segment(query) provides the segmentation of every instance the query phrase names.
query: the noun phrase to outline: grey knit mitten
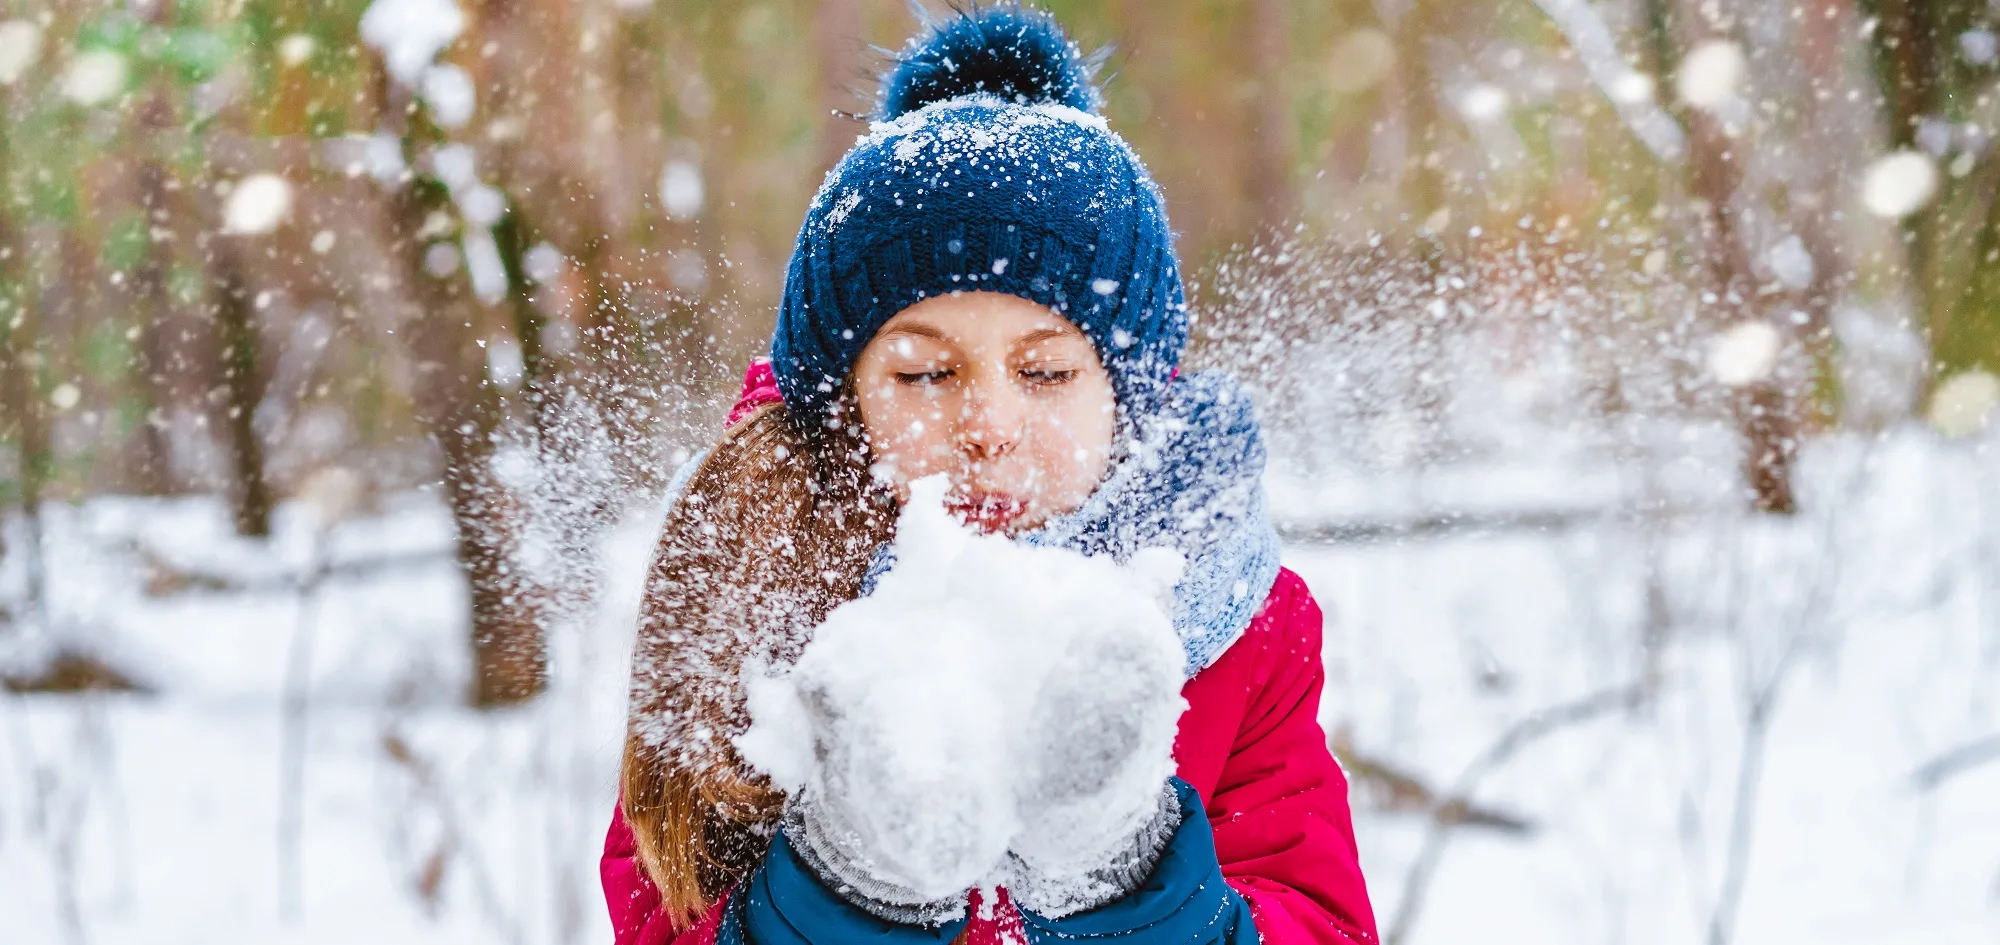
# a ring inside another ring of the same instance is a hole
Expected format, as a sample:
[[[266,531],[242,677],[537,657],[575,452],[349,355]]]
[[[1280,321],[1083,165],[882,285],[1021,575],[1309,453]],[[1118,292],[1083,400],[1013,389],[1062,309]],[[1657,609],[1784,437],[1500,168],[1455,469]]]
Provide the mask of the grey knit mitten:
[[[1004,884],[1023,909],[1054,919],[1121,899],[1147,879],[1182,819],[1179,804],[1168,778],[1173,772],[1172,745],[1185,704],[1178,694],[1185,676],[1180,652],[1140,637],[1105,636],[1078,640],[1062,661],[1066,671],[1047,679],[1024,729],[1027,762],[1014,797],[1024,824],[1010,845],[1009,874]]]
[[[804,693],[818,764],[788,804],[782,827],[795,852],[822,882],[852,904],[877,917],[902,924],[935,925],[964,914],[968,889],[992,876],[1004,858],[1014,816],[1011,792],[972,761],[990,751],[972,733],[945,739],[927,752],[889,743],[884,733],[868,725],[844,724],[823,691]]]

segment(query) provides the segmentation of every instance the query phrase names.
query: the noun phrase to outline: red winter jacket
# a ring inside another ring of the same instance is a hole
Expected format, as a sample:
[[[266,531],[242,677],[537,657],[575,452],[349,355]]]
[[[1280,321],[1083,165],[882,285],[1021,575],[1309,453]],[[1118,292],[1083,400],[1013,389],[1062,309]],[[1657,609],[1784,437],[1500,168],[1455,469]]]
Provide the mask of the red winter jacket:
[[[1262,945],[1374,945],[1378,937],[1356,851],[1344,775],[1330,753],[1316,714],[1325,678],[1321,655],[1322,613],[1302,580],[1286,568],[1241,638],[1182,688],[1188,707],[1181,719],[1174,749],[1178,775],[1199,793],[1210,822],[1224,878],[1249,902]],[[692,927],[678,931],[660,908],[660,897],[636,859],[636,839],[616,807],[600,868],[617,945],[712,945],[724,905],[720,903]],[[753,365],[732,422],[763,397],[776,397],[767,367]],[[977,910],[963,937],[969,945],[996,943],[1007,916],[981,922]]]

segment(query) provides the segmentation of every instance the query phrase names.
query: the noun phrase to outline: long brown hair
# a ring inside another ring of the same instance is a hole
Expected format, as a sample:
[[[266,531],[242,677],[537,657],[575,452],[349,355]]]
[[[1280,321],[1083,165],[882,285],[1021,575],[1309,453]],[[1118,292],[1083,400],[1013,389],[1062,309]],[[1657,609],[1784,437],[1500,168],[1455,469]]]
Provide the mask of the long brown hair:
[[[678,927],[689,925],[761,858],[783,804],[783,793],[744,766],[731,742],[749,723],[740,679],[746,666],[787,664],[796,658],[809,632],[834,607],[856,596],[871,557],[893,528],[893,499],[871,481],[858,428],[839,421],[855,415],[850,398],[829,429],[808,436],[782,404],[764,407],[730,428],[696,470],[667,515],[649,575],[634,653],[627,735],[621,780],[623,812],[637,839],[639,858]]]

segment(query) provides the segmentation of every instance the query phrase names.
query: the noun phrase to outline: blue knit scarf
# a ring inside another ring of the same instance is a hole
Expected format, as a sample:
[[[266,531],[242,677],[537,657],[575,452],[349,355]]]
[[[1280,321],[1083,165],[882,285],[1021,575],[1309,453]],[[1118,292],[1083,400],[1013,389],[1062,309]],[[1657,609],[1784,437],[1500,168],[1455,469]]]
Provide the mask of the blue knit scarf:
[[[1250,398],[1225,373],[1203,372],[1175,379],[1160,410],[1138,422],[1129,446],[1103,484],[1079,508],[1017,538],[1035,546],[1072,548],[1087,555],[1111,555],[1123,561],[1142,548],[1165,547],[1182,552],[1188,565],[1174,591],[1173,624],[1184,645],[1189,678],[1212,663],[1243,633],[1273,587],[1279,568],[1279,544],[1267,517],[1261,478],[1266,454]],[[862,586],[864,596],[895,561],[888,545],[878,551]]]

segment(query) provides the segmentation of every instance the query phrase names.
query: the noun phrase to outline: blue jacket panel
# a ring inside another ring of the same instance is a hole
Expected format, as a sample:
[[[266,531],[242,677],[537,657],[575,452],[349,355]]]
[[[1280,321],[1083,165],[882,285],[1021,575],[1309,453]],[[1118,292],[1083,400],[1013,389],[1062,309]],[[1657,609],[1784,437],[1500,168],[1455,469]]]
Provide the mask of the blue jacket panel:
[[[1056,920],[1021,911],[1030,945],[1054,945],[1085,941],[1107,945],[1258,945],[1248,903],[1223,880],[1206,814],[1194,789],[1176,777],[1173,782],[1184,816],[1152,876],[1133,893],[1099,908]],[[752,878],[734,894],[718,934],[717,945],[947,945],[964,929],[964,919],[933,928],[882,921],[846,901],[817,878],[780,833]]]

